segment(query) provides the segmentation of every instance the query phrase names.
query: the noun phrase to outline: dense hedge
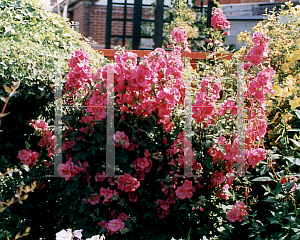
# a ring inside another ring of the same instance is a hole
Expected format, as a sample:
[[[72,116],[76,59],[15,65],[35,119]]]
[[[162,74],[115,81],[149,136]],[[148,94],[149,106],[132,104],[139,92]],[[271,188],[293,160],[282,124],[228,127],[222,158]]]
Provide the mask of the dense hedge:
[[[2,119],[1,129],[3,129],[0,139],[0,157],[3,156],[11,163],[17,163],[16,158],[18,149],[23,148],[26,135],[32,134],[32,130],[28,125],[30,119],[35,119],[41,114],[48,119],[53,119],[54,113],[54,108],[50,106],[54,98],[53,90],[53,86],[56,70],[59,69],[63,72],[67,69],[67,58],[70,53],[80,48],[82,48],[92,56],[95,63],[100,59],[100,55],[93,51],[87,42],[81,41],[82,36],[69,26],[63,18],[45,9],[43,5],[38,1],[30,0],[25,1],[7,0],[8,1],[0,0],[0,96],[6,96],[3,85],[11,86],[11,81],[21,81],[18,93],[11,98],[5,110],[11,113]],[[9,166],[2,163],[3,159],[0,163],[2,170]],[[1,100],[0,109],[2,110],[4,104]]]
[[[5,112],[11,113],[1,119],[0,146],[0,171],[5,173],[7,168],[15,168],[20,165],[17,157],[19,149],[24,149],[27,140],[27,146],[32,145],[33,149],[37,147],[36,142],[37,138],[33,136],[33,130],[29,125],[30,119],[35,119],[41,116],[51,124],[54,118],[54,80],[59,69],[63,76],[68,69],[67,62],[71,53],[78,49],[82,48],[91,55],[93,60],[92,64],[95,68],[101,63],[103,58],[91,48],[87,41],[78,33],[61,17],[45,9],[40,1],[32,0],[0,0],[0,96],[8,97],[3,85],[12,86],[12,81],[20,81],[20,86],[17,93],[10,98],[6,107]],[[50,196],[42,191],[38,193],[34,193],[31,200],[27,200],[22,204],[16,203],[0,214],[0,239],[12,238],[20,231],[24,231],[27,226],[37,225],[42,234],[36,233],[39,237],[47,236],[47,228],[51,228],[51,216],[44,204],[52,205]],[[0,178],[0,201],[4,202],[14,196],[18,188],[32,182],[27,176],[26,171],[20,169],[21,173],[15,173]],[[1,112],[5,104],[1,100],[0,105]]]

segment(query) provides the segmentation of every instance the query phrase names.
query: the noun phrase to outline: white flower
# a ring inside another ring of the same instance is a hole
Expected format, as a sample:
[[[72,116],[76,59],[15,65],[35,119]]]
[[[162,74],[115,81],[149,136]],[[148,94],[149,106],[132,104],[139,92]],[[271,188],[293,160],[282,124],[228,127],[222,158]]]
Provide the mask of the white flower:
[[[85,239],[88,240],[105,240],[105,238],[102,234],[101,238],[100,235],[96,235],[94,236],[90,237],[92,238]]]
[[[67,229],[67,231],[63,229],[64,230],[59,231],[61,232],[56,233],[56,240],[72,240],[72,231],[71,229]]]
[[[172,239],[170,240],[177,240],[172,237]]]
[[[81,229],[79,230],[75,230],[74,232],[74,236],[79,239],[83,238],[82,237],[82,231],[84,230]]]

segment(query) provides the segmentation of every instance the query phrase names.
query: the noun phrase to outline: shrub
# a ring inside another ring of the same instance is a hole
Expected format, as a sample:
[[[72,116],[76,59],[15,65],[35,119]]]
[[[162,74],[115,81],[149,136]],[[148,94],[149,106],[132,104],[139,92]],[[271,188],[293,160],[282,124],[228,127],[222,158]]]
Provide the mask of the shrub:
[[[12,82],[20,82],[18,92],[11,96],[5,108],[5,112],[11,112],[1,119],[0,150],[0,173],[6,172],[8,168],[21,170],[17,173],[13,173],[13,178],[5,177],[0,180],[0,203],[13,198],[20,188],[33,183],[34,179],[28,178],[26,169],[20,167],[17,157],[19,149],[27,148],[32,145],[32,149],[36,148],[37,137],[33,136],[33,129],[29,126],[30,120],[42,116],[49,124],[53,124],[54,112],[54,81],[56,77],[64,76],[68,68],[67,63],[69,54],[79,48],[83,48],[93,57],[92,66],[99,66],[102,61],[100,55],[92,50],[87,41],[79,40],[83,37],[73,30],[63,18],[45,9],[40,1],[30,0],[23,1],[19,0],[2,0],[0,4],[0,94],[1,98],[0,109],[6,104],[3,100],[9,96],[8,87],[12,87]],[[23,233],[32,222],[43,225],[43,217],[47,211],[43,205],[49,200],[41,191],[41,195],[33,193],[33,199],[24,201],[23,205],[17,202],[3,211],[0,217],[0,239],[12,238],[19,232]]]
[[[269,53],[270,63],[276,72],[276,74],[272,82],[274,92],[266,100],[266,108],[269,113],[268,118],[268,131],[265,138],[264,144],[266,149],[270,151],[268,159],[258,166],[255,170],[254,175],[259,176],[252,184],[253,209],[254,213],[249,217],[249,221],[251,233],[250,237],[258,237],[255,239],[265,239],[269,237],[272,239],[299,239],[299,234],[300,186],[298,182],[299,177],[300,155],[299,127],[300,125],[300,103],[299,99],[300,93],[299,87],[300,83],[300,69],[299,65],[300,55],[299,45],[300,36],[299,31],[300,17],[300,6],[292,7],[292,2],[288,2],[280,8],[279,12],[272,12],[267,14],[265,19],[252,29],[265,34],[270,38],[269,47]],[[245,51],[253,45],[249,32],[239,34],[239,41],[246,41],[246,47],[243,47],[237,54],[245,55]]]
[[[0,2],[0,96],[7,97],[2,85],[11,86],[12,81],[16,82],[21,81],[20,87],[18,93],[13,96],[8,103],[6,111],[11,113],[2,120],[2,131],[0,141],[0,156],[4,156],[11,164],[17,164],[16,158],[17,150],[23,147],[27,136],[33,134],[32,130],[28,125],[30,119],[35,119],[41,115],[46,119],[51,122],[54,116],[53,99],[54,79],[57,74],[59,69],[62,74],[67,70],[67,58],[69,54],[79,48],[83,48],[93,57],[94,63],[99,64],[100,55],[93,51],[87,42],[81,41],[82,36],[76,32],[67,24],[63,18],[44,9],[44,6],[38,1],[31,0],[25,1],[9,0]],[[5,163],[1,164],[2,170],[6,167]],[[0,108],[5,104],[1,101]]]

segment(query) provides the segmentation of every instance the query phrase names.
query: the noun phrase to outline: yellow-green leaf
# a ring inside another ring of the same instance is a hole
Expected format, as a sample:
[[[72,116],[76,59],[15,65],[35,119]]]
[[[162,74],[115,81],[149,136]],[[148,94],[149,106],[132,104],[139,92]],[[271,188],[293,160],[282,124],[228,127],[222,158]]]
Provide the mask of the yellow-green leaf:
[[[14,90],[9,87],[5,85],[3,85],[4,88],[7,93],[10,93]]]

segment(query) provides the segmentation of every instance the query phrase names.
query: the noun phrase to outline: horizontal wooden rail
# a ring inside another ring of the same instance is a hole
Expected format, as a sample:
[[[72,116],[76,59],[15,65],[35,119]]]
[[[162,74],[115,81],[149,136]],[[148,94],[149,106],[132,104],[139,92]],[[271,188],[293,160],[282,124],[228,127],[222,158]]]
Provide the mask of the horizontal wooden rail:
[[[191,58],[191,61],[190,61],[193,68],[196,68],[198,59],[206,59],[206,53],[204,52],[193,52],[189,53],[187,52],[183,52],[182,56],[185,57]],[[110,60],[113,60],[115,55],[115,50],[111,49],[97,49],[101,54],[101,51],[104,55],[106,57]],[[151,52],[151,50],[126,50],[124,51],[129,51],[137,54],[138,57],[143,57]],[[225,55],[220,55],[222,56],[218,59],[225,59],[229,60],[231,59],[233,54],[223,54]]]

